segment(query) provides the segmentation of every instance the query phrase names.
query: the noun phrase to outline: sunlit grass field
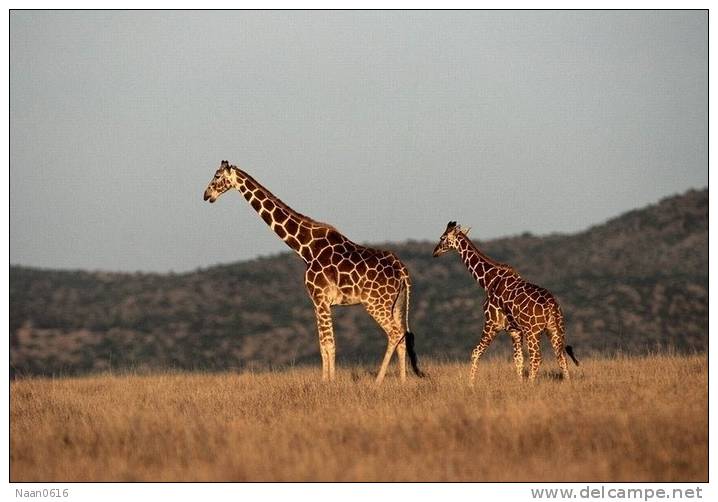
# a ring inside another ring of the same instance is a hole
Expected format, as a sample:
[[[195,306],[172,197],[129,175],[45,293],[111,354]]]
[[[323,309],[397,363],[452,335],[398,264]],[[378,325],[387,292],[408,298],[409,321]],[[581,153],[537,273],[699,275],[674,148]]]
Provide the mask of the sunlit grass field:
[[[707,356],[659,356],[639,358],[620,357],[582,360],[571,381],[559,380],[554,361],[545,360],[537,383],[518,382],[511,363],[501,357],[482,361],[475,389],[466,386],[468,364],[427,362],[428,379],[411,378],[402,387],[392,370],[380,389],[373,388],[373,368],[339,367],[337,383],[321,383],[319,369],[306,367],[259,373],[214,373],[110,374],[81,378],[22,378],[11,383],[11,481],[708,481]]]

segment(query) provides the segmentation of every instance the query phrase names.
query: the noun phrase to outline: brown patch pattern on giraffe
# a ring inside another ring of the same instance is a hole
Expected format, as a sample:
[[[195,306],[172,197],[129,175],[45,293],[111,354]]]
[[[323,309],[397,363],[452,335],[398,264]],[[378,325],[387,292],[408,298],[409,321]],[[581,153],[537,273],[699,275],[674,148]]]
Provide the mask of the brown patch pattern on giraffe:
[[[565,354],[568,353],[574,362],[578,364],[570,346],[565,346],[565,331],[563,314],[557,301],[548,290],[523,280],[518,273],[511,267],[493,260],[481,252],[468,238],[468,230],[463,229],[454,222],[449,222],[434,251],[433,256],[437,257],[453,249],[458,251],[464,263],[482,288],[486,289],[486,299],[483,307],[485,320],[482,337],[471,357],[470,386],[474,383],[479,360],[499,331],[506,330],[511,337],[513,346],[513,355],[517,373],[522,379],[523,371],[523,359],[522,340],[526,341],[530,362],[529,377],[532,381],[536,378],[541,361],[540,336],[544,331],[548,332],[550,341],[564,378],[569,379]]]
[[[417,375],[422,376],[417,364],[408,319],[411,283],[408,271],[403,263],[391,252],[373,249],[352,242],[333,227],[297,213],[246,173],[224,160],[204,193],[204,199],[214,203],[219,196],[231,188],[236,188],[277,235],[306,262],[305,286],[315,308],[324,380],[333,380],[335,376],[335,344],[331,315],[331,306],[362,304],[385,332],[388,340],[386,352],[376,379],[378,385],[383,379],[393,353],[397,353],[401,381],[406,379],[406,354],[408,350],[413,370]]]

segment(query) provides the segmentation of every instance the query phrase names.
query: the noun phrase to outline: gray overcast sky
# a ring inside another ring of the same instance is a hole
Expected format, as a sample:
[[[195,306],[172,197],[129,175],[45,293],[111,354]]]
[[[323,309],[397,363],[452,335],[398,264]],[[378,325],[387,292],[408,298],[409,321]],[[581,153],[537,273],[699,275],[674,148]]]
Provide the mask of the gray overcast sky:
[[[222,158],[241,166],[296,210],[332,224],[358,243],[438,238],[450,218],[472,227],[477,239],[520,233],[573,232],[668,195],[707,185],[707,13],[699,11],[465,12],[233,12],[13,11],[11,15],[11,108],[10,257],[13,264],[59,268],[160,271],[181,271],[288,250],[237,192],[229,192],[212,206],[201,199],[203,191]]]

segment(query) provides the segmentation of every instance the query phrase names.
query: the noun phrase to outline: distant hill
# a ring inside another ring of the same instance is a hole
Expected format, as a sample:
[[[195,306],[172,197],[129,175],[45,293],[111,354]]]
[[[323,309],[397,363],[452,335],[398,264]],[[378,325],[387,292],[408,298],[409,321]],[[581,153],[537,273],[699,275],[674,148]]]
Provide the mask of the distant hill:
[[[303,289],[303,264],[293,253],[282,254],[179,274],[141,274],[47,270],[10,266],[10,307],[11,373],[16,374],[74,374],[120,368],[226,369],[320,362],[312,305]],[[668,348],[680,351],[704,351],[708,345],[708,190],[704,189],[672,197],[572,235],[523,235],[476,243],[491,256],[514,266],[528,280],[549,288],[561,302],[566,317],[567,338],[580,358],[598,352],[644,353]],[[418,356],[466,360],[479,338],[483,323],[481,308],[484,296],[456,255],[431,258],[434,242],[377,243],[376,247],[394,250],[409,267],[413,281],[411,327],[416,334]],[[339,363],[363,361],[379,363],[385,347],[385,336],[360,306],[334,308],[335,333]],[[508,337],[500,336],[486,355],[507,353]],[[544,345],[545,360],[551,360],[551,351]]]

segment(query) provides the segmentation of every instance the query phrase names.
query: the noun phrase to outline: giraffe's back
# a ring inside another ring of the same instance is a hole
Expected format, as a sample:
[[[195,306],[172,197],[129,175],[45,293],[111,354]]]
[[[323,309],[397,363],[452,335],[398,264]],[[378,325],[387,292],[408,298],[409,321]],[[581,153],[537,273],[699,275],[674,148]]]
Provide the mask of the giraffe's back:
[[[408,271],[398,257],[389,251],[377,250],[346,241],[319,254],[316,259],[309,263],[306,276],[308,288],[311,295],[315,289],[327,293],[332,304],[347,305],[380,301],[393,302],[401,287],[402,282],[408,281]]]
[[[361,262],[366,271],[358,284],[361,290],[361,296],[362,302],[370,302],[382,299],[386,302],[393,302],[400,290],[403,283],[409,280],[408,270],[405,266],[393,252],[359,246],[357,253],[361,258]]]
[[[488,293],[493,295],[495,301],[506,315],[510,326],[515,329],[524,330],[538,326],[547,327],[552,323],[558,322],[558,317],[563,328],[563,318],[558,302],[549,290],[540,286],[528,282],[515,275],[506,279],[492,291]]]

